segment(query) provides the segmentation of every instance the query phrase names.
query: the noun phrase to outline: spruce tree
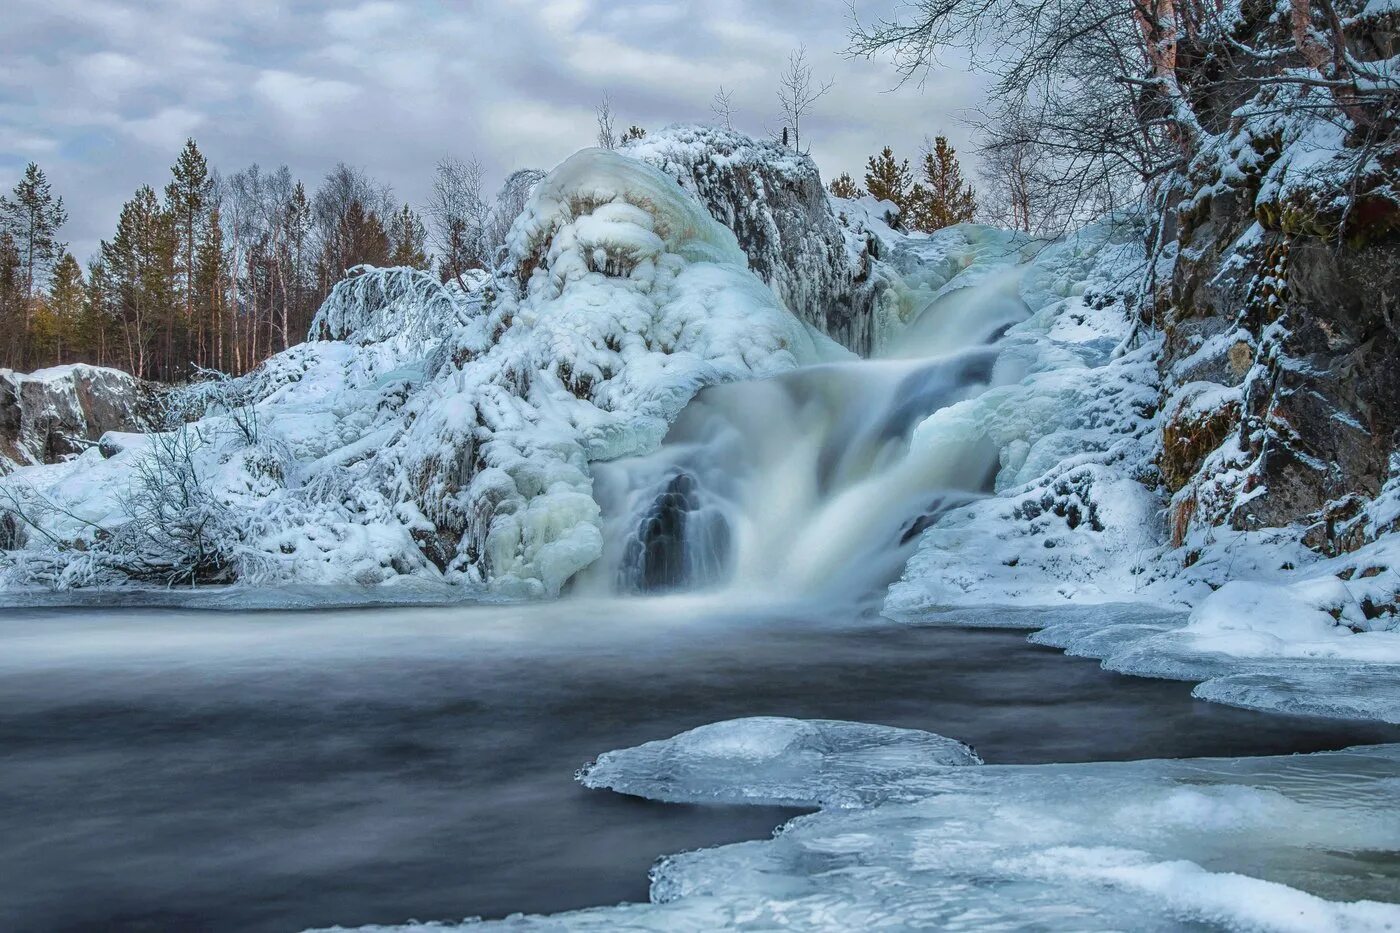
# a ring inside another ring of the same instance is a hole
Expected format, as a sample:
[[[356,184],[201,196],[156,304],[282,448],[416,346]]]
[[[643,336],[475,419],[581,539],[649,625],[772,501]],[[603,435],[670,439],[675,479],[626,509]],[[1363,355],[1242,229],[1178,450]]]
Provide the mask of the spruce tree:
[[[866,192],[858,187],[848,172],[843,172],[829,183],[829,190],[832,196],[844,199],[855,199],[865,196]]]
[[[925,152],[921,167],[922,176],[915,195],[911,197],[910,226],[921,231],[931,231],[973,220],[976,212],[975,192],[964,179],[956,152],[944,136],[937,136],[933,147]]]
[[[870,195],[879,200],[891,201],[903,211],[907,206],[908,198],[912,177],[909,166],[908,160],[896,161],[892,149],[886,145],[878,156],[873,156],[868,159],[865,181],[865,186]]]
[[[101,258],[107,274],[111,301],[123,334],[129,371],[141,378],[160,375],[170,378],[171,372],[156,373],[155,344],[165,312],[173,304],[175,236],[171,217],[163,210],[150,186],[142,186],[133,198],[123,206],[114,238],[100,245]]]
[[[405,266],[426,270],[430,265],[425,249],[427,232],[423,222],[406,202],[391,221],[390,237],[393,249],[389,259],[389,264],[395,266]]]
[[[36,163],[30,162],[21,180],[14,188],[12,198],[0,197],[0,228],[10,235],[20,256],[21,294],[26,302],[32,301],[47,275],[67,245],[57,240],[57,233],[68,217],[61,197],[54,196],[46,176]]]
[[[208,201],[212,195],[214,184],[210,177],[206,159],[200,152],[194,139],[189,138],[172,169],[172,178],[165,188],[165,208],[171,217],[175,237],[175,256],[180,302],[186,327],[193,327],[195,296],[194,282],[197,246],[208,211]]]

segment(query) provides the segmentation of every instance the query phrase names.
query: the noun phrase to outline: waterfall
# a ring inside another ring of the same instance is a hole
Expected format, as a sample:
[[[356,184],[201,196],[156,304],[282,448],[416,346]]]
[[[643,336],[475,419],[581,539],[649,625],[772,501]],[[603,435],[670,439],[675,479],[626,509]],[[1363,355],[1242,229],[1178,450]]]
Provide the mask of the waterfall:
[[[996,448],[975,433],[911,447],[912,431],[929,415],[1018,375],[998,363],[1004,333],[1029,313],[1016,294],[1018,270],[990,275],[974,286],[957,289],[928,304],[881,359],[809,366],[767,379],[714,386],[701,391],[676,420],[659,449],[650,455],[594,465],[595,494],[604,511],[604,556],[576,584],[590,592],[655,593],[680,590],[725,591],[736,596],[864,598],[896,578],[918,534],[946,510],[989,492],[998,465]]]

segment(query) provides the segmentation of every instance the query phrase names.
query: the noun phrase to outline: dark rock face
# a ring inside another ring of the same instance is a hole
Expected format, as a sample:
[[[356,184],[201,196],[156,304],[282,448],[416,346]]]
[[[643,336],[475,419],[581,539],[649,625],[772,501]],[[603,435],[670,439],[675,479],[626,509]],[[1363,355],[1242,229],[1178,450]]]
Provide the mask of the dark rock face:
[[[1167,338],[1162,367],[1167,418],[1161,468],[1173,497],[1171,538],[1179,545],[1193,526],[1226,526],[1242,530],[1303,524],[1309,546],[1332,555],[1366,543],[1359,514],[1391,476],[1400,435],[1400,206],[1391,201],[1400,155],[1382,147],[1376,157],[1380,168],[1369,178],[1342,172],[1299,181],[1277,172],[1264,183],[1288,141],[1262,139],[1253,143],[1260,156],[1255,173],[1225,188],[1211,171],[1188,182],[1192,190],[1214,185],[1214,196],[1197,198],[1177,217],[1180,255],[1159,322]],[[1239,391],[1221,394],[1213,411],[1175,404],[1199,382]]]
[[[749,261],[749,266],[796,315],[859,354],[868,356],[874,340],[873,317],[882,289],[871,268],[877,261],[873,240],[849,242],[830,205],[816,165],[810,158],[774,142],[759,141],[723,128],[696,126],[669,127],[625,147],[623,153],[658,167],[699,198],[715,218],[734,232]]]
[[[151,386],[119,370],[83,365],[52,367],[29,375],[0,369],[0,472],[6,472],[14,465],[55,462],[77,454],[96,443],[107,431],[138,431],[146,428],[153,398]]]
[[[729,546],[729,527],[717,512],[702,505],[694,477],[680,471],[672,476],[655,498],[626,547],[619,575],[619,588],[624,592],[663,592],[689,585],[700,585],[716,582],[722,575]]]

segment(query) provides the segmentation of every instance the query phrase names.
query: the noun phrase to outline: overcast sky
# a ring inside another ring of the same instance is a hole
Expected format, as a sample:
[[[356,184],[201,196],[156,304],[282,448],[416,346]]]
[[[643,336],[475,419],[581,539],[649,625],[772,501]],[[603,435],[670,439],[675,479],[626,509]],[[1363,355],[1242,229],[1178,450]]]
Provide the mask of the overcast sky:
[[[886,143],[913,157],[926,136],[943,130],[964,150],[968,133],[958,116],[978,98],[979,82],[959,70],[938,71],[922,86],[892,90],[896,77],[887,63],[843,58],[849,19],[847,0],[714,0],[705,3],[620,0],[375,0],[368,2],[273,2],[269,0],[8,0],[0,35],[0,187],[9,190],[27,161],[38,161],[71,210],[65,237],[82,260],[109,234],[121,205],[142,182],[160,188],[185,137],[194,136],[212,163],[228,173],[254,162],[270,167],[285,163],[312,188],[336,161],[345,161],[392,185],[398,197],[418,206],[427,194],[433,162],[445,155],[478,158],[496,182],[514,167],[551,167],[595,136],[593,106],[607,92],[623,126],[711,120],[710,101],[720,83],[734,92],[737,128],[758,135],[780,127],[775,87],[789,50],[805,43],[815,76],[835,78],[834,90],[817,105],[806,134],[825,178],[846,169],[858,175],[867,154]],[[862,3],[861,12],[888,9],[896,0]]]

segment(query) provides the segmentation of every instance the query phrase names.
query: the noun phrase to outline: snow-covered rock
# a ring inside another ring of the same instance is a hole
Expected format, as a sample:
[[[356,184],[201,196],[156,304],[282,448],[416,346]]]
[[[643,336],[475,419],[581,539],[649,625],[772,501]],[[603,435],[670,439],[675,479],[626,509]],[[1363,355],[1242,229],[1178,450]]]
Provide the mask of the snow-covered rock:
[[[888,328],[887,318],[901,314],[898,277],[879,261],[878,243],[873,237],[842,224],[812,159],[776,142],[752,138],[737,132],[714,126],[675,125],[624,145],[622,152],[660,168],[698,198],[718,221],[733,231],[752,268],[795,314],[853,351],[868,356],[877,347],[879,334]]]
[[[26,373],[0,369],[0,476],[17,465],[51,463],[76,455],[93,445],[108,431],[130,431],[145,426],[151,404],[152,388],[121,370],[74,363]]]

